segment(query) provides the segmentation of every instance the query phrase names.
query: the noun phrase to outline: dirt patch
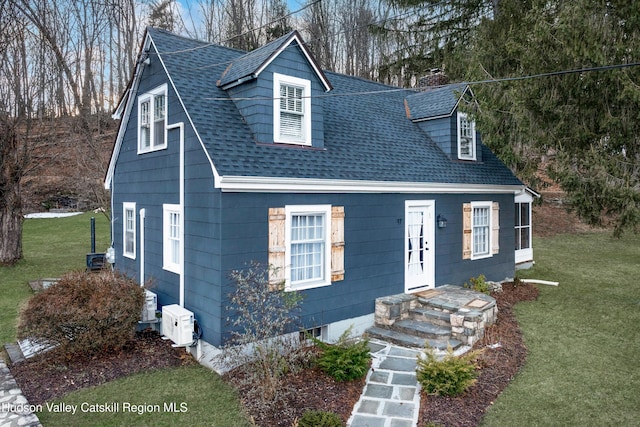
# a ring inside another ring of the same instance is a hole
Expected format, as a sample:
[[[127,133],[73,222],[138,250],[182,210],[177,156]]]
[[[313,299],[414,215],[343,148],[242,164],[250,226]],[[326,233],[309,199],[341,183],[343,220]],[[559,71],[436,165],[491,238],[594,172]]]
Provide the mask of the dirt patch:
[[[567,233],[584,233],[604,230],[589,225],[579,219],[575,213],[571,211],[570,206],[566,202],[565,194],[561,192],[546,192],[542,194],[542,204],[532,206],[533,232],[534,236],[547,237]]]

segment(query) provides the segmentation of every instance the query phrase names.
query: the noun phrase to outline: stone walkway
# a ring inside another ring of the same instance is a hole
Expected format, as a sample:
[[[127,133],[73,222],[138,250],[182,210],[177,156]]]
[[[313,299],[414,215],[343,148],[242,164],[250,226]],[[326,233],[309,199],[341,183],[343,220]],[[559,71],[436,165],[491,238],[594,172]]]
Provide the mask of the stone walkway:
[[[42,427],[37,416],[32,411],[33,407],[31,406],[23,395],[15,380],[11,374],[4,361],[0,358],[0,427],[15,427],[19,426],[34,427]]]
[[[371,349],[372,359],[372,366],[366,378],[366,384],[360,399],[356,404],[347,425],[351,427],[413,427],[417,425],[420,403],[420,388],[416,378],[416,363],[419,350],[410,349],[393,345],[385,342],[372,340],[369,344]]]

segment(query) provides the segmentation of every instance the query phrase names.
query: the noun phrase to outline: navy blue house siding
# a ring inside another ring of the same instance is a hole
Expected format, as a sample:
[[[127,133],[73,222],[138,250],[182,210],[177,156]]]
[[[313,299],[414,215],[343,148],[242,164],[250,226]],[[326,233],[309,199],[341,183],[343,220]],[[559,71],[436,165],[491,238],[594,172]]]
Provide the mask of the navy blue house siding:
[[[232,269],[244,269],[250,260],[268,264],[268,208],[297,204],[329,204],[345,207],[344,235],[345,239],[345,279],[329,286],[304,291],[303,313],[307,328],[373,313],[375,299],[382,296],[404,292],[404,229],[405,200],[436,200],[436,213],[445,216],[449,222],[447,228],[435,230],[436,266],[436,286],[447,284],[461,285],[482,273],[490,280],[502,280],[514,274],[513,227],[513,195],[432,195],[372,194],[286,194],[224,193],[222,215],[225,226],[221,231],[222,247],[222,272],[226,277]],[[500,203],[500,252],[490,258],[475,260],[462,260],[462,204],[472,201],[495,201]],[[225,289],[227,294],[233,290],[231,284],[227,279]]]
[[[439,91],[447,110],[429,117],[433,101],[428,93],[404,90],[339,74],[318,72],[308,60],[306,48],[295,32],[274,41],[255,55],[181,37],[150,28],[136,73],[125,111],[107,178],[112,194],[112,230],[117,269],[146,284],[158,295],[159,306],[179,303],[181,278],[184,284],[184,307],[193,312],[204,333],[203,340],[219,347],[229,332],[225,311],[234,288],[229,275],[232,270],[243,270],[253,261],[269,264],[269,209],[295,205],[327,204],[344,207],[344,279],[325,287],[305,290],[302,316],[307,328],[373,314],[375,298],[405,292],[405,201],[410,200],[434,201],[436,214],[447,218],[447,228],[435,228],[435,285],[460,285],[483,273],[488,280],[501,280],[514,275],[514,193],[524,186],[477,138],[477,161],[457,161],[457,120],[454,106],[458,99]],[[274,73],[311,82],[311,148],[284,144],[274,145]],[[475,201],[498,202],[500,207],[499,253],[485,259],[463,260],[463,204]],[[138,97],[167,84],[167,127],[183,124],[183,140],[179,128],[167,130],[167,148],[138,154]],[[183,276],[163,268],[163,204],[180,204],[181,170],[184,174],[184,242]],[[135,203],[136,235],[136,257],[123,257],[123,203]],[[351,193],[327,193],[334,188],[349,188]],[[435,193],[416,194],[417,189],[440,189]],[[184,148],[184,166],[180,164],[181,140]],[[418,119],[434,118],[413,123],[410,112]],[[145,214],[144,228],[141,223],[141,211]],[[350,95],[371,92],[367,97]],[[334,87],[326,97],[325,89]],[[288,192],[300,187],[302,192]]]

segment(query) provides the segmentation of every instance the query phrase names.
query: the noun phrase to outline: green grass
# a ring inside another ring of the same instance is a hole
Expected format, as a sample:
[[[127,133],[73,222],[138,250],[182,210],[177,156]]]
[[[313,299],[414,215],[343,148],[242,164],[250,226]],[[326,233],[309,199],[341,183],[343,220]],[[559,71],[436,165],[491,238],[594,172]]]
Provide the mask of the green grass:
[[[38,414],[43,426],[169,426],[180,425],[203,426],[250,426],[240,407],[239,401],[233,389],[224,383],[218,375],[205,367],[196,365],[141,373],[107,383],[101,386],[82,390],[70,394],[57,401],[78,406],[76,414],[50,412],[45,404]],[[96,248],[98,252],[106,250],[110,241],[109,223],[106,217],[100,214],[84,214],[79,216],[51,219],[25,219],[23,241],[24,259],[12,267],[0,267],[0,344],[14,341],[19,310],[32,294],[28,281],[45,277],[58,277],[66,272],[86,268],[86,255],[90,250],[90,217],[96,217]],[[92,405],[103,405],[114,402],[119,403],[118,412],[90,412]],[[151,405],[153,411],[141,414],[124,408],[125,403],[132,405]],[[171,412],[169,406],[174,401],[178,412]]]
[[[489,411],[483,422],[483,426],[527,425],[538,426],[573,426],[594,425],[628,426],[637,425],[640,418],[640,369],[638,365],[640,350],[640,236],[626,236],[618,241],[605,233],[579,235],[563,235],[534,241],[535,268],[523,273],[522,277],[560,281],[559,288],[539,285],[540,293],[538,301],[517,304],[516,315],[521,326],[529,353],[525,366]]]
[[[241,427],[250,425],[243,415],[235,392],[210,370],[200,365],[190,366],[137,374],[111,382],[101,386],[72,393],[55,402],[67,405],[76,405],[77,411],[74,415],[50,412],[45,405],[38,415],[43,425],[47,427],[64,426],[165,426],[170,427],[178,425],[224,427]],[[90,412],[94,409],[102,409],[93,405],[104,405],[108,412]],[[116,412],[113,405],[107,406],[115,402],[119,405]]]
[[[61,218],[35,219],[24,220],[23,231],[23,259],[12,267],[0,267],[0,337],[0,344],[15,341],[16,325],[19,309],[32,294],[28,281],[42,278],[58,277],[68,271],[86,268],[86,254],[90,252],[90,217],[96,217],[96,252],[106,251],[110,243],[109,220],[102,214],[85,213],[77,216]]]
[[[640,371],[638,364],[640,349],[640,236],[626,236],[618,241],[605,232],[580,235],[563,235],[533,241],[537,266],[521,275],[532,278],[559,281],[560,287],[541,286],[538,301],[517,304],[516,311],[529,351],[526,365],[487,413],[483,426],[525,425],[529,426],[636,425],[640,415]],[[223,383],[217,375],[198,365],[137,374],[94,388],[79,391],[62,398],[63,403],[80,405],[120,402],[118,414],[79,412],[75,415],[51,413],[45,409],[39,415],[46,427],[61,425],[141,426],[184,425],[232,426],[248,425],[233,391]],[[31,296],[28,280],[60,275],[69,270],[85,268],[85,255],[89,250],[89,218],[95,215],[97,223],[97,251],[103,251],[109,244],[108,220],[102,215],[83,214],[72,218],[26,220],[24,226],[24,260],[12,267],[0,267],[0,343],[14,341],[18,308]],[[133,412],[124,413],[123,403],[160,405],[161,410],[141,415]],[[164,411],[164,402],[185,403],[186,413],[172,413]]]

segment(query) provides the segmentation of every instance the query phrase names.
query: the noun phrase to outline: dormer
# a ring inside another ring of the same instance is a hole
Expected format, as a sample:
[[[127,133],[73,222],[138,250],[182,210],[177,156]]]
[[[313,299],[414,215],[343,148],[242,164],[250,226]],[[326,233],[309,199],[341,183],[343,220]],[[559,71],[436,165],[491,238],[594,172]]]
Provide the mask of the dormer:
[[[465,84],[453,84],[431,89],[406,97],[406,108],[408,118],[430,137],[447,156],[453,160],[466,161],[482,161],[480,145],[481,143],[480,136],[476,129],[475,122],[463,106],[474,104],[473,94],[469,86]]]
[[[318,148],[324,148],[323,103],[320,95],[333,89],[330,83],[305,45],[298,32],[294,31],[260,48],[241,56],[229,64],[218,82],[218,86],[225,90],[232,99],[253,133],[257,143]]]

